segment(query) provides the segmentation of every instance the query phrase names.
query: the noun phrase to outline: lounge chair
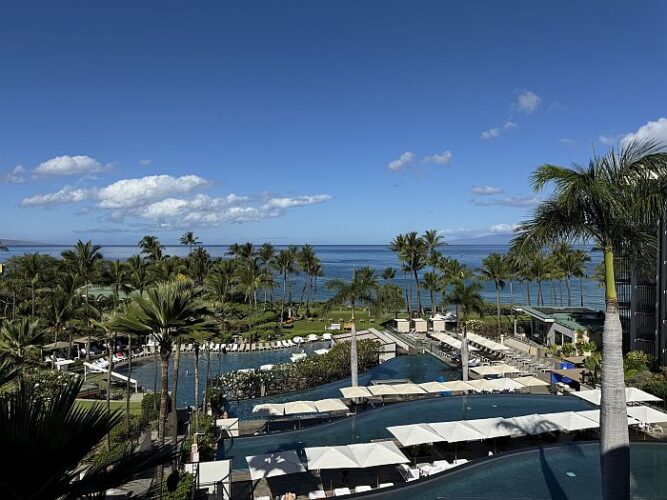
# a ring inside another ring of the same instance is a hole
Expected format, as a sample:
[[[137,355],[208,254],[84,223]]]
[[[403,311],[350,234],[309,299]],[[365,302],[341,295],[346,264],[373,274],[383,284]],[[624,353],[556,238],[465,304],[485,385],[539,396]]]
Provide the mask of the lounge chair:
[[[314,500],[326,498],[326,494],[325,491],[321,490],[314,490],[316,491],[311,491],[308,495],[308,496],[310,500]]]
[[[352,493],[349,488],[345,487],[341,487],[343,488],[335,488],[333,492],[334,496],[340,496],[349,495]]]
[[[354,493],[358,493],[370,491],[372,490],[371,486],[367,485],[361,485],[354,488]]]
[[[399,464],[396,469],[406,482],[409,482],[414,480],[419,479],[419,470],[410,468],[407,464]]]
[[[378,488],[384,488],[393,487],[394,485],[394,483],[392,482],[387,482],[385,483],[380,483],[378,486]]]

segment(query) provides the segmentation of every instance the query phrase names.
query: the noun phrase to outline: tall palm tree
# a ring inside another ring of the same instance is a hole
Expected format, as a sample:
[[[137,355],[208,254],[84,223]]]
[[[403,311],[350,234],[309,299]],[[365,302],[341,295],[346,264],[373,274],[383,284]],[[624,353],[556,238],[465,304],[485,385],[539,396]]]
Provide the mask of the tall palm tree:
[[[284,321],[285,308],[287,297],[288,279],[290,275],[294,270],[295,266],[294,254],[288,249],[282,249],[277,255],[273,263],[275,268],[280,274],[282,277],[283,291],[281,309],[281,317],[280,321]]]
[[[485,281],[490,281],[494,283],[496,295],[497,334],[501,336],[501,301],[500,292],[505,286],[505,281],[508,276],[508,265],[506,257],[496,252],[494,252],[483,259],[480,278]]]
[[[449,300],[450,294],[449,292],[450,286],[455,285],[459,282],[464,282],[472,276],[472,271],[459,261],[456,259],[448,259],[441,262],[439,267],[442,272],[440,288],[442,293],[442,299],[441,306],[443,311],[446,311]],[[456,331],[460,332],[460,319],[459,308],[457,304],[456,311]]]
[[[536,208],[531,218],[523,223],[518,241],[536,241],[538,245],[560,240],[593,240],[604,253],[606,311],[602,347],[600,439],[602,489],[604,498],[630,498],[629,466],[630,462],[622,351],[622,333],[615,282],[614,255],[619,248],[642,245],[644,239],[636,233],[643,228],[637,222],[646,219],[645,198],[636,192],[652,174],[654,166],[659,165],[664,168],[667,158],[663,148],[650,141],[633,141],[623,145],[620,150],[613,150],[605,156],[592,158],[587,166],[563,167],[549,164],[538,167],[532,177],[532,184],[537,191],[548,185],[553,185],[553,193]]]
[[[431,268],[431,272],[435,272],[435,268],[441,256],[441,255],[438,249],[446,244],[443,236],[439,234],[437,230],[427,230],[422,237],[426,247],[427,259]]]
[[[126,263],[128,267],[129,273],[128,279],[132,288],[140,293],[150,284],[152,279],[148,267],[140,255],[134,255],[128,259]]]
[[[190,273],[190,277],[194,280],[197,285],[202,285],[205,278],[210,270],[212,265],[212,261],[209,254],[205,248],[200,246],[190,253],[187,260]]]
[[[209,297],[216,302],[223,308],[227,298],[231,292],[237,280],[236,273],[237,263],[233,260],[223,260],[215,263],[207,276],[205,282],[205,289]]]
[[[434,314],[436,311],[436,302],[435,297],[436,291],[441,285],[441,277],[435,272],[430,272],[430,271],[423,274],[423,280],[421,284],[423,288],[429,291],[430,299],[430,304],[431,314]]]
[[[59,285],[47,292],[42,302],[42,316],[53,335],[54,343],[59,341],[58,340],[66,330],[68,323],[74,316],[74,306],[73,295]],[[71,334],[70,335],[70,352],[72,347]]]
[[[8,360],[18,368],[17,380],[19,389],[21,389],[23,384],[23,370],[28,365],[38,365],[40,361],[40,351],[45,339],[44,331],[40,327],[38,321],[23,318],[16,322],[4,322],[0,327],[0,359],[4,359]]]
[[[181,236],[179,241],[183,245],[188,247],[189,253],[192,253],[192,247],[197,245],[201,245],[201,242],[197,236],[191,231],[187,231]]]
[[[406,245],[406,238],[404,234],[399,234],[390,242],[389,248],[396,253],[402,269],[404,282],[407,282],[407,278],[406,274],[408,271],[408,266],[406,260],[406,255],[405,251]],[[411,297],[411,291],[409,292],[408,286],[405,286],[405,301],[407,306],[408,314],[411,315],[412,302]]]
[[[164,248],[160,242],[158,237],[150,235],[146,235],[138,242],[141,252],[147,260],[154,263],[162,260],[164,256],[163,252]]]
[[[353,275],[351,281],[347,281],[342,279],[333,279],[326,282],[326,288],[334,292],[334,296],[329,301],[330,304],[348,304],[351,308],[351,343],[350,347],[351,363],[351,380],[352,386],[358,386],[358,365],[356,331],[355,316],[355,307],[358,305],[372,305],[375,300],[375,296],[378,286],[378,281],[373,269],[369,267],[362,267],[353,271]]]
[[[537,306],[544,306],[544,300],[542,286],[543,281],[548,277],[548,263],[546,257],[542,251],[537,251],[532,254],[529,266],[529,274],[536,283],[537,285]]]
[[[469,377],[469,372],[468,368],[469,360],[469,353],[467,331],[467,323],[472,312],[482,313],[483,309],[483,301],[480,292],[482,288],[480,284],[475,282],[467,284],[461,279],[455,283],[453,288],[448,297],[448,301],[456,305],[457,309],[457,321],[460,312],[462,317],[463,331],[463,336],[461,348],[462,380],[467,381]]]
[[[272,264],[275,257],[275,249],[271,243],[265,242],[259,248],[257,252],[257,257],[263,271],[273,277],[272,270]],[[273,280],[270,281],[271,286],[268,286],[269,282],[267,278],[267,286],[264,287],[264,304],[266,308],[267,298],[269,289],[271,293],[271,302],[273,305]]]
[[[415,281],[418,309],[421,315],[423,313],[423,308],[421,300],[419,272],[426,266],[428,256],[426,243],[423,238],[418,236],[416,232],[410,232],[405,235],[405,245],[404,249],[405,257],[405,261],[407,265],[408,271],[412,273]]]
[[[586,263],[591,261],[591,257],[584,251],[579,249],[574,251],[574,257],[575,263],[573,276],[579,279],[580,297],[580,306],[584,308],[584,291],[583,280],[587,275],[586,267]]]
[[[102,404],[83,409],[75,403],[82,384],[81,379],[57,387],[48,398],[34,394],[31,387],[0,394],[0,446],[12,458],[3,462],[3,473],[0,482],[0,497],[9,499],[28,498],[81,498],[103,496],[108,489],[120,486],[134,480],[155,467],[169,461],[174,456],[171,450],[164,447],[140,452],[126,451],[109,462],[86,467],[82,464],[100,442],[121,420],[122,414],[118,412],[108,413]],[[25,476],[29,469],[29,481]]]
[[[392,267],[386,267],[383,271],[382,275],[382,279],[386,281],[391,281],[395,278],[396,272],[394,268]]]

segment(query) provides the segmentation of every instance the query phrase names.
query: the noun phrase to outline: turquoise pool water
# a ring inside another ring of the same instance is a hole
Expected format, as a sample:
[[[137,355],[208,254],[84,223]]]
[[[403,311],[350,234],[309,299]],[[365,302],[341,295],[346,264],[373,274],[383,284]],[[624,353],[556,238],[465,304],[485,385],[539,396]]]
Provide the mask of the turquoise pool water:
[[[428,354],[402,356],[391,359],[359,376],[359,385],[368,385],[372,380],[381,379],[409,379],[416,383],[421,383],[435,380],[441,377],[447,380],[456,380],[460,378],[460,371],[447,365],[438,359]],[[233,401],[229,404],[230,415],[246,419],[252,417],[252,408],[256,405],[262,403],[280,403],[288,401],[305,400],[315,400],[329,398],[341,398],[339,389],[350,385],[350,378],[297,392],[237,402]]]
[[[291,355],[299,350],[295,346],[293,348],[225,354],[211,353],[211,376],[215,376],[240,369],[252,368],[256,369],[265,364],[277,364],[290,362]],[[182,353],[179,368],[178,406],[181,407],[194,404],[194,370],[195,356],[191,353]],[[154,377],[154,366],[152,358],[146,358],[146,361],[133,365],[132,378],[136,379],[140,385],[152,390]],[[203,350],[200,354],[199,366],[200,374],[200,402],[203,394],[205,381],[206,360]],[[310,355],[314,355],[313,350],[330,347],[330,342],[321,342],[307,343],[303,345],[303,350]],[[169,383],[170,391],[174,381],[171,376],[173,363],[173,356],[170,365],[170,376]],[[127,365],[120,367],[115,371],[123,374],[127,374]],[[160,382],[160,377],[158,371],[158,389]]]
[[[592,409],[592,405],[578,398],[562,396],[519,394],[515,395],[503,394],[444,397],[394,404],[368,411],[355,416],[323,425],[289,432],[224,440],[218,451],[218,458],[231,458],[234,469],[247,469],[246,456],[263,454],[292,449],[297,450],[312,446],[341,445],[393,437],[385,428],[389,426],[407,424],[494,417],[494,416],[509,417],[527,414]]]
[[[406,486],[363,497],[368,499],[399,500],[408,498],[412,500],[455,499],[477,500],[484,499],[544,499],[595,500],[601,498],[599,456],[598,443],[584,443],[534,449],[473,464],[429,480],[414,482]],[[656,443],[633,443],[631,447],[632,498],[654,500],[667,498],[667,445]]]

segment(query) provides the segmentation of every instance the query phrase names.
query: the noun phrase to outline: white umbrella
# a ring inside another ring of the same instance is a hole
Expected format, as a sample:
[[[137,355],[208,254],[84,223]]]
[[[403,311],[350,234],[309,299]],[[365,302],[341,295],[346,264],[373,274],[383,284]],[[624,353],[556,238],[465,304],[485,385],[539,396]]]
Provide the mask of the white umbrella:
[[[475,388],[466,382],[462,381],[449,381],[443,383],[443,387],[448,391],[453,391],[458,392],[456,391],[467,392],[473,390],[478,391]]]
[[[599,424],[573,411],[568,411],[564,412],[558,412],[543,414],[539,415],[545,420],[547,420],[557,425],[563,430],[569,432],[580,430],[590,429],[599,427]]]
[[[451,422],[443,422],[428,424],[431,428],[448,442],[453,443],[464,441],[470,441],[486,439],[486,436],[471,426],[467,425],[465,421],[453,421]]]
[[[314,353],[318,355],[323,355],[329,352],[329,349],[323,348],[322,349],[318,349],[314,350]]]
[[[524,386],[518,382],[515,381],[509,378],[499,378],[497,379],[488,380],[488,382],[498,390],[503,391],[507,390],[510,391],[519,390],[524,388]]]
[[[260,365],[260,370],[267,371],[271,370],[273,369],[275,365],[271,364]]]
[[[626,402],[658,402],[662,401],[662,399],[654,395],[634,387],[626,388]]]
[[[315,334],[309,334],[307,338],[309,339],[307,340],[313,342],[318,340],[318,336]]]
[[[502,369],[492,366],[482,365],[484,366],[479,366],[470,368],[470,371],[482,376],[493,375],[501,375],[504,373]]]
[[[306,471],[297,454],[294,450],[287,450],[282,452],[255,456],[250,456],[246,457],[249,467],[251,479],[253,481],[268,477],[304,472]]]
[[[308,469],[312,470],[350,468],[357,468],[360,466],[353,452],[346,446],[328,446],[324,447],[311,447],[304,450],[306,454],[308,463]]]
[[[550,384],[533,376],[525,376],[523,377],[519,377],[512,379],[526,387],[549,386]]]
[[[348,445],[348,447],[357,459],[359,466],[363,468],[404,463],[411,462],[398,448],[393,442],[389,441],[378,442],[357,444]]]
[[[303,337],[299,336],[295,336],[297,337],[293,337],[292,340],[295,343],[303,343],[304,341]]]
[[[427,424],[414,424],[412,425],[405,425],[388,427],[387,430],[404,446],[410,446],[444,441],[445,439]]]
[[[589,390],[579,391],[573,392],[572,395],[590,402],[594,404],[599,406],[600,403],[601,393],[600,389]]]
[[[600,421],[600,412],[599,408],[594,410],[587,410],[574,412],[579,415],[589,419],[596,423],[599,427]],[[633,425],[639,423],[636,419],[630,416],[629,415],[627,421],[628,425]]]
[[[427,392],[417,384],[409,383],[402,384],[397,384],[393,386],[397,393],[397,394],[404,395],[424,394]]]
[[[330,340],[332,339],[332,335],[329,333],[325,333],[322,335],[322,339],[325,340]]]
[[[345,387],[340,389],[340,391],[344,397],[349,399],[358,398],[366,398],[374,396],[366,387],[360,386],[353,386],[351,387]]]
[[[484,379],[480,379],[476,380],[471,380],[467,381],[468,385],[469,385],[479,391],[484,391],[491,392],[499,390],[495,384],[488,380]]]
[[[487,438],[494,438],[508,436],[512,435],[512,431],[508,427],[503,425],[505,419],[501,417],[493,417],[491,418],[466,420],[465,423],[479,432]]]
[[[442,382],[438,382],[432,381],[434,382],[429,382],[420,384],[418,385],[428,393],[439,393],[444,392],[448,390]]]
[[[284,404],[284,411],[286,415],[300,414],[313,413],[319,412],[312,401],[295,401],[293,402],[288,402]]]
[[[252,414],[260,416],[283,416],[285,412],[284,411],[284,404],[278,404],[266,403],[257,405],[253,409]]]
[[[504,424],[511,431],[513,436],[525,434],[535,435],[547,432],[552,432],[561,430],[560,426],[551,420],[543,418],[543,416],[538,414],[532,414],[505,419]]]
[[[659,411],[647,406],[638,406],[628,407],[627,410],[628,415],[638,420],[643,423],[648,424],[663,423],[667,422],[667,414],[663,412]]]
[[[339,399],[322,399],[324,400],[314,401],[314,404],[318,412],[323,413],[327,412],[342,411],[347,411],[348,407]]]
[[[368,389],[374,396],[397,395],[398,393],[394,386],[385,384],[381,384],[373,386],[369,386]]]

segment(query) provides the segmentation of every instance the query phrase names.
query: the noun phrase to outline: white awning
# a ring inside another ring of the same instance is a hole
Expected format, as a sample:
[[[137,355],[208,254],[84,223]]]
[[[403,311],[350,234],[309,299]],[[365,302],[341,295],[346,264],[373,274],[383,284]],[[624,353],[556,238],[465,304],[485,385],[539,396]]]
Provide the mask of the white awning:
[[[298,473],[306,471],[296,452],[292,450],[288,450],[277,453],[245,457],[248,463],[251,479],[253,481],[268,477]]]
[[[519,377],[512,379],[526,387],[549,386],[550,384],[533,376],[525,376],[523,377]]]
[[[412,425],[405,425],[388,427],[387,430],[404,446],[408,446],[439,442],[446,440],[427,424],[414,424]]]
[[[312,401],[295,401],[293,402],[288,402],[284,404],[284,411],[285,415],[306,414],[311,413],[315,413],[319,412]]]
[[[439,393],[444,392],[448,390],[443,382],[438,382],[432,381],[434,382],[429,382],[420,384],[418,385],[428,393]]]
[[[470,441],[486,439],[486,436],[473,427],[466,425],[465,421],[454,421],[452,422],[442,422],[429,424],[430,427],[437,433],[444,438],[444,440],[451,443],[465,441]]]
[[[277,404],[267,403],[265,404],[260,404],[255,406],[252,411],[252,415],[265,416],[282,416],[285,414],[284,409],[284,404]]]
[[[574,412],[595,422],[599,427],[600,421],[600,412],[599,408],[594,410],[587,410]],[[634,425],[638,423],[638,420],[628,415],[627,421],[628,425]]]
[[[340,411],[347,411],[348,407],[339,399],[322,399],[324,400],[314,401],[314,404],[318,412],[322,413]]]
[[[366,387],[360,386],[355,386],[351,387],[345,387],[340,389],[340,391],[344,397],[349,399],[356,398],[367,398],[373,396],[371,392]]]
[[[473,428],[488,438],[492,438],[503,437],[512,435],[512,431],[508,427],[503,425],[505,419],[501,417],[494,417],[490,418],[467,420],[465,421],[467,425]]]
[[[307,458],[309,470],[333,469],[346,468],[358,468],[359,466],[357,459],[352,451],[346,446],[326,446],[324,447],[314,447],[306,448],[305,451]]]
[[[628,415],[643,423],[649,424],[662,423],[667,422],[667,413],[659,411],[647,406],[634,406],[632,407],[628,407],[627,410]]]
[[[389,441],[378,442],[358,444],[353,444],[348,446],[356,458],[359,466],[363,468],[404,463],[411,462],[398,448],[393,442]]]
[[[395,389],[393,385],[383,384],[378,384],[380,385],[368,386],[368,390],[375,396],[397,395],[398,393],[396,389]]]
[[[397,384],[393,386],[397,393],[397,394],[404,395],[424,394],[427,392],[417,384],[409,383],[402,384]]]

